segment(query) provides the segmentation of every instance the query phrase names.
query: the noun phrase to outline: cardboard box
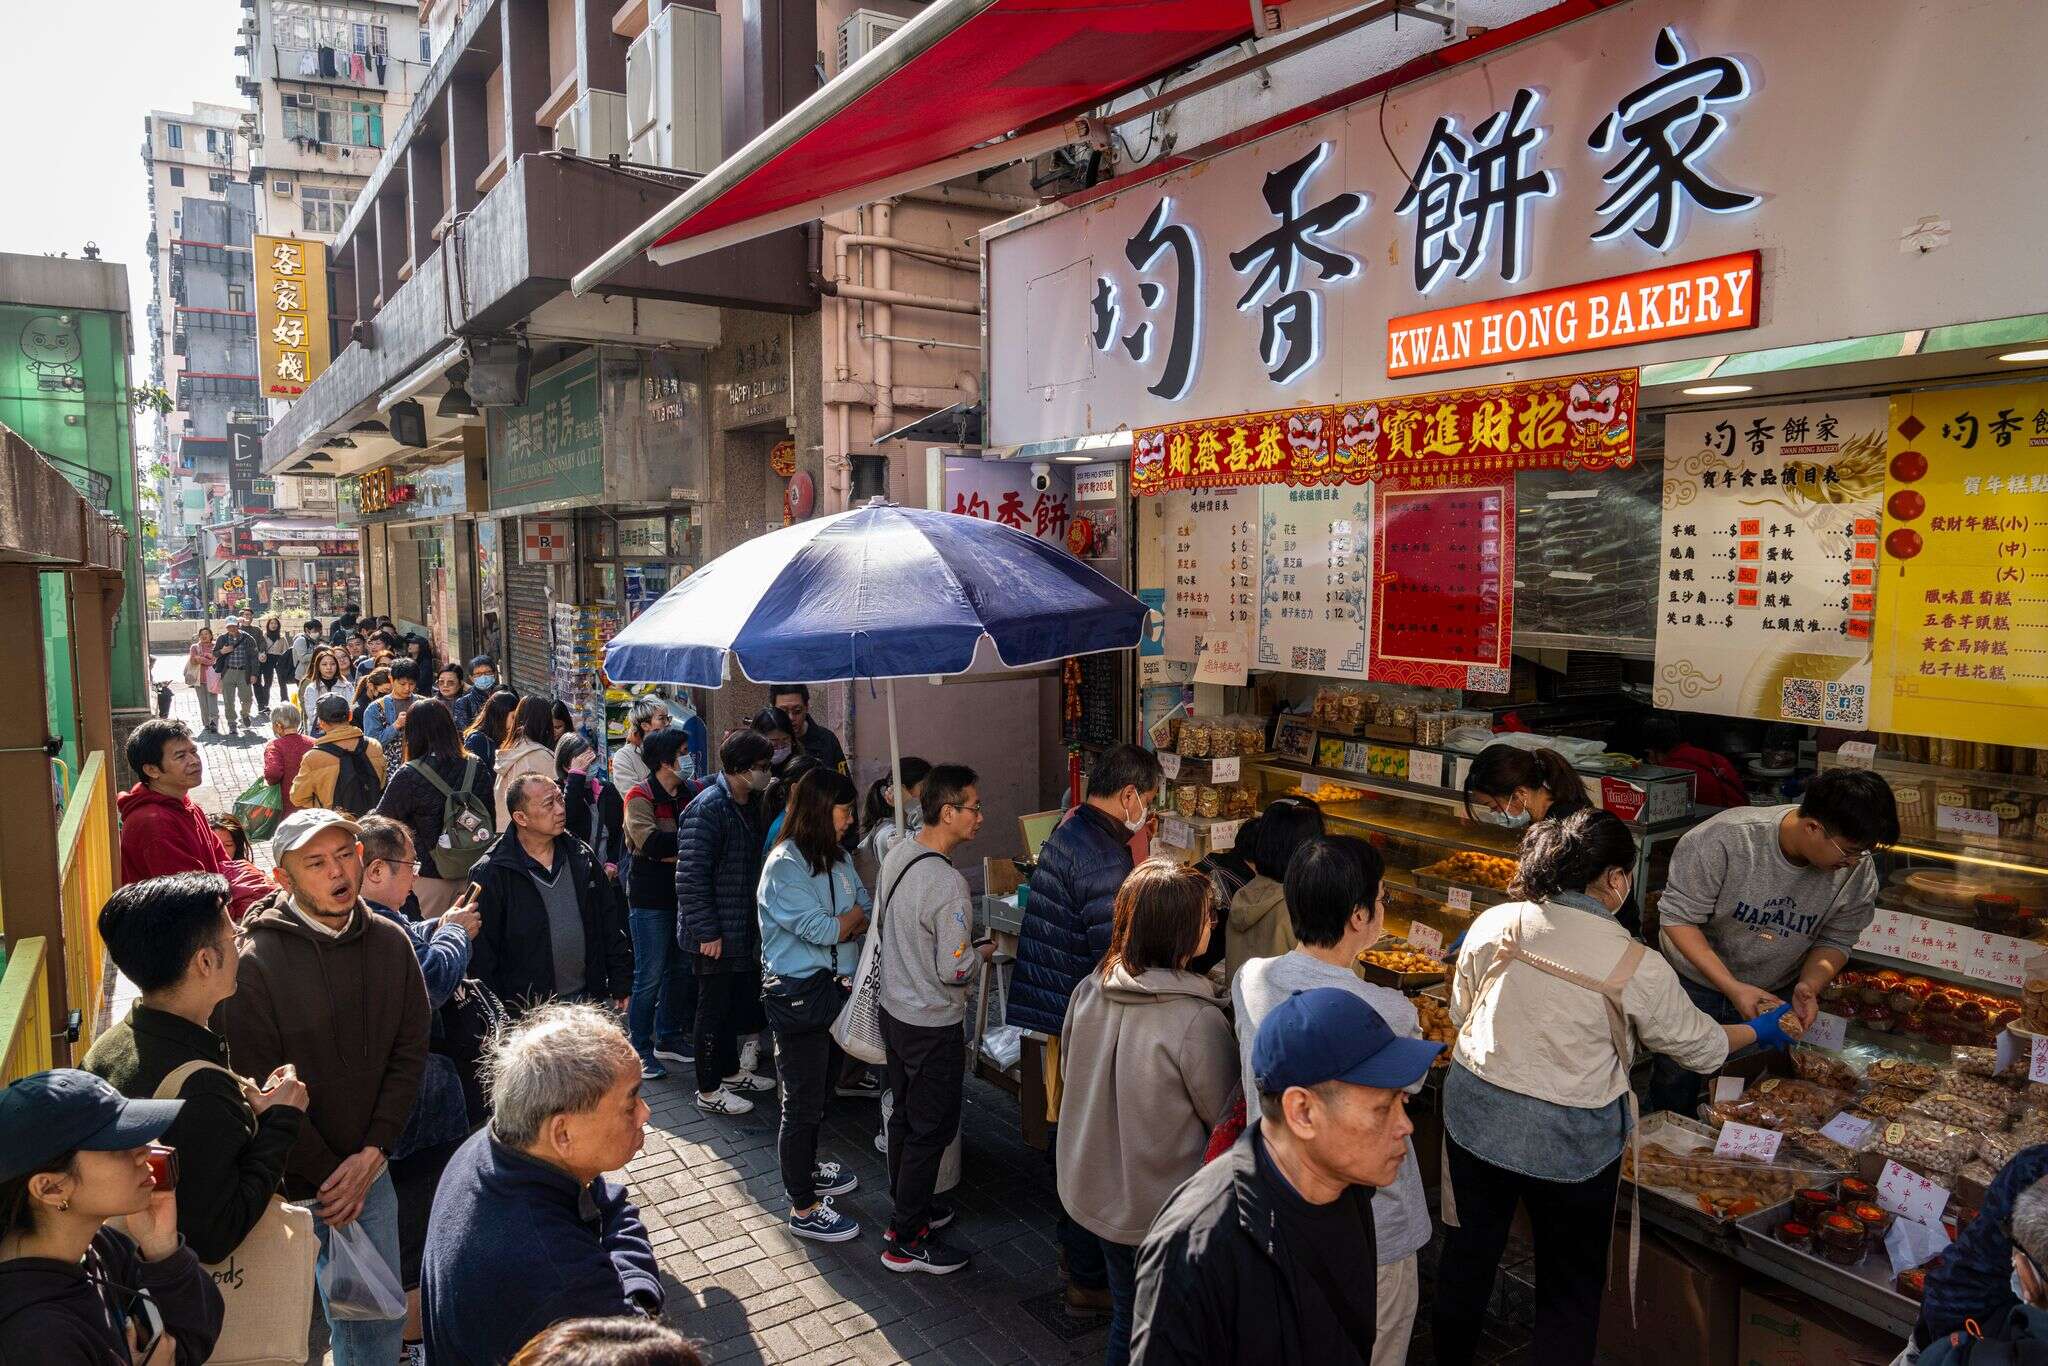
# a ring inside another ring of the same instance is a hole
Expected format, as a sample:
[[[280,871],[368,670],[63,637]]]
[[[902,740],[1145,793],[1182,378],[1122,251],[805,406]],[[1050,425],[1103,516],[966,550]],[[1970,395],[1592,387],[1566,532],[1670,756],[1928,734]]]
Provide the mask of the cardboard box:
[[[1639,1366],[1727,1366],[1736,1361],[1737,1321],[1743,1272],[1734,1261],[1646,1225],[1642,1229],[1634,1317],[1631,1323],[1628,1277],[1629,1226],[1625,1214],[1615,1228],[1606,1294],[1602,1307],[1599,1343],[1602,1357]]]
[[[1841,1310],[1780,1286],[1761,1288],[1744,1287],[1741,1293],[1737,1366],[1887,1366],[1904,1345],[1898,1338]]]

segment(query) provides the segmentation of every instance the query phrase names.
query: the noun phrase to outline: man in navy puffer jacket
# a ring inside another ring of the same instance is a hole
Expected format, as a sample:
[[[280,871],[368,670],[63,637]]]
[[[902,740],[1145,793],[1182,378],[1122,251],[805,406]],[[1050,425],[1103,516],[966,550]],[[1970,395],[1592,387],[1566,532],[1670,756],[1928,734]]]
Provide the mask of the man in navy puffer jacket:
[[[1089,773],[1085,801],[1071,812],[1045,841],[1030,881],[1006,1012],[1007,1023],[1054,1037],[1061,1034],[1069,1000],[1077,984],[1100,964],[1111,942],[1116,894],[1134,865],[1129,842],[1146,821],[1163,776],[1155,754],[1134,745],[1121,745],[1103,753]],[[1058,1230],[1070,1283],[1066,1295],[1071,1308],[1107,1308],[1107,1277],[1098,1241],[1062,1212]]]

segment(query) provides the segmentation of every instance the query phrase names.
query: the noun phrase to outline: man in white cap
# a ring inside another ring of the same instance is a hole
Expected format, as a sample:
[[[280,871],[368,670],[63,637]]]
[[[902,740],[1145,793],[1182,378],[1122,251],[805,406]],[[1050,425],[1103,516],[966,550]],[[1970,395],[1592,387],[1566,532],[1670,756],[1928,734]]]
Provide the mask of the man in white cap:
[[[252,682],[261,654],[256,635],[244,628],[240,616],[230,615],[224,619],[223,630],[214,647],[215,665],[220,677],[220,690],[229,736],[238,736],[241,727],[254,728],[253,716],[255,701]]]
[[[286,1163],[283,1194],[314,1209],[324,1265],[332,1230],[358,1221],[394,1270],[399,1264],[397,1201],[385,1162],[404,1128],[424,1071],[430,1023],[429,1003],[412,944],[401,926],[368,910],[360,898],[364,868],[354,820],[328,809],[305,809],[284,818],[271,841],[279,891],[244,917],[237,993],[221,1005],[215,1021],[240,1070],[262,1077],[289,1061],[312,1095],[305,1123]],[[395,1362],[402,1346],[403,1320],[342,1319],[328,1314],[335,1366]]]

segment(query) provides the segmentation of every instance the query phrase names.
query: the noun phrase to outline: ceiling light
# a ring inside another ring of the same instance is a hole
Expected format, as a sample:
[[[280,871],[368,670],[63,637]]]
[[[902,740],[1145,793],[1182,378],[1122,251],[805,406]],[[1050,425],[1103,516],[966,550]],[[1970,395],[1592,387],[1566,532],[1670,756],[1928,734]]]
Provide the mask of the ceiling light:
[[[1730,395],[1751,392],[1753,385],[1723,383],[1721,384],[1707,384],[1688,387],[1681,390],[1684,395],[1705,397]]]
[[[1083,454],[1065,454],[1056,456],[1054,460],[1059,463],[1068,463],[1072,464],[1085,463],[1092,463],[1093,457]]]
[[[436,417],[477,416],[478,411],[469,394],[461,385],[451,385],[439,402],[436,409]]]
[[[2033,363],[2048,362],[2048,347],[2037,347],[2002,354],[1997,357],[1998,361],[2010,363]]]

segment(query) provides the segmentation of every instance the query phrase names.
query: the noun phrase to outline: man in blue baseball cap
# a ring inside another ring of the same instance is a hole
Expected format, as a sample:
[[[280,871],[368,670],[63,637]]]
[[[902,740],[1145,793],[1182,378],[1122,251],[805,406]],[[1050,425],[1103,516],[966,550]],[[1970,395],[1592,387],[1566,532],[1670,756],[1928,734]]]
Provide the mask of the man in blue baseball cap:
[[[1140,1249],[1131,1348],[1135,1366],[1226,1361],[1238,1366],[1312,1362],[1316,1366],[1363,1366],[1371,1360],[1375,1331],[1373,1191],[1396,1180],[1413,1126],[1405,1111],[1405,1090],[1423,1078],[1443,1045],[1396,1036],[1370,1004],[1344,989],[1329,987],[1292,994],[1261,1021],[1251,1055],[1261,1115],[1227,1154],[1197,1172],[1169,1198]]]

